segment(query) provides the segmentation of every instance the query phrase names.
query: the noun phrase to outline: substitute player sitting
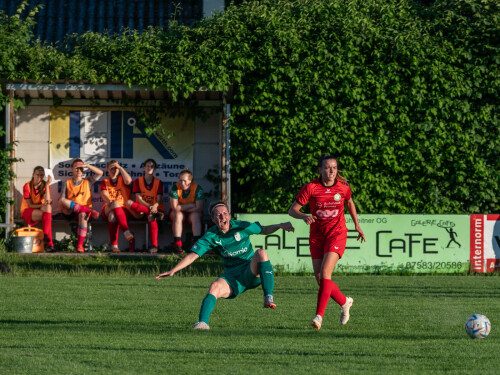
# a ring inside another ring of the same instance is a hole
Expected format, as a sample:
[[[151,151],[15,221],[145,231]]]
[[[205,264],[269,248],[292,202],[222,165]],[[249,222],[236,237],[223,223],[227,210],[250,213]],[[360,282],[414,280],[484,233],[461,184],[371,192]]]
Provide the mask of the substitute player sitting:
[[[203,214],[204,194],[202,187],[193,181],[193,174],[187,169],[180,172],[179,177],[179,182],[175,183],[169,193],[170,197],[170,210],[169,217],[172,222],[172,230],[174,238],[175,254],[183,254],[182,241],[183,224],[186,220],[191,223],[193,235],[193,244],[201,237],[202,228],[201,219]]]
[[[32,179],[23,186],[23,198],[21,206],[21,215],[24,221],[30,226],[34,226],[41,220],[44,235],[45,247],[49,252],[54,250],[54,247],[52,233],[52,210],[50,194],[50,185],[52,181],[52,177],[48,176],[47,181],[44,181],[45,173],[44,167],[40,166],[36,166],[33,170]]]
[[[250,235],[257,234],[268,235],[281,228],[287,231],[295,230],[290,222],[266,226],[262,226],[257,222],[253,223],[236,220],[230,220],[230,214],[228,208],[224,202],[220,201],[212,204],[209,210],[212,220],[216,225],[210,228],[193,246],[190,253],[180,261],[170,270],[156,276],[157,279],[173,276],[176,272],[188,266],[205,253],[210,250],[221,256],[224,267],[224,273],[212,283],[207,294],[202,303],[198,322],[194,325],[194,329],[209,330],[209,318],[218,298],[233,299],[246,290],[262,285],[264,294],[264,308],[276,309],[273,297],[274,284],[273,269],[265,249],[259,249],[254,252],[250,239]]]
[[[92,210],[92,203],[91,186],[103,176],[103,171],[96,167],[85,163],[80,159],[73,159],[71,166],[72,170],[72,178],[66,181],[63,186],[59,203],[60,210],[67,219],[71,220],[76,216],[78,221],[77,242],[76,252],[84,252],[84,243],[88,229],[88,222],[90,218],[97,219],[99,215],[98,211]],[[83,176],[85,168],[93,172],[93,175],[85,178]]]
[[[149,233],[152,245],[148,252],[153,254],[158,252],[158,224],[157,219],[161,221],[163,219],[165,210],[162,202],[163,190],[163,184],[158,178],[154,177],[154,173],[157,167],[155,160],[151,159],[147,159],[144,163],[145,174],[137,179],[133,183],[133,191],[136,197],[136,203],[129,199],[126,206],[129,207],[131,214],[136,218],[146,217],[149,224]]]
[[[129,249],[134,247],[133,242],[134,236],[129,229],[127,220],[127,216],[132,217],[127,208],[126,203],[130,198],[130,190],[129,186],[132,181],[130,176],[116,160],[112,160],[107,163],[107,169],[109,177],[101,183],[101,197],[105,202],[101,212],[103,219],[108,221],[108,226],[111,246],[111,250],[114,254],[120,252],[118,245],[118,231],[121,229],[125,237],[129,242]]]

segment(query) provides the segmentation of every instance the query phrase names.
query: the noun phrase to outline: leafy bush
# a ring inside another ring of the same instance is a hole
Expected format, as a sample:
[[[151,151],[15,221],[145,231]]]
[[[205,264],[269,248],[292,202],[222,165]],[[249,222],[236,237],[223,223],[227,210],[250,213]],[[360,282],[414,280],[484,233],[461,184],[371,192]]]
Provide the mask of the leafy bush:
[[[167,30],[151,29],[141,33],[128,29],[119,34],[86,34],[69,38],[59,46],[44,46],[29,34],[29,22],[2,18],[2,24],[12,22],[11,32],[20,34],[2,56],[0,77],[4,79],[32,79],[42,82],[60,79],[97,83],[114,82],[164,88],[173,91],[173,101],[163,105],[160,111],[176,104],[201,87],[213,90],[224,90],[234,84],[231,130],[232,185],[234,212],[284,212],[290,206],[299,188],[314,177],[317,156],[325,152],[338,155],[341,168],[351,183],[358,210],[363,213],[471,213],[499,211],[500,125],[497,111],[499,94],[499,3],[494,0],[444,0],[436,2],[401,0],[263,0],[243,2],[189,29],[173,22]],[[4,28],[0,27],[0,42],[7,40]]]

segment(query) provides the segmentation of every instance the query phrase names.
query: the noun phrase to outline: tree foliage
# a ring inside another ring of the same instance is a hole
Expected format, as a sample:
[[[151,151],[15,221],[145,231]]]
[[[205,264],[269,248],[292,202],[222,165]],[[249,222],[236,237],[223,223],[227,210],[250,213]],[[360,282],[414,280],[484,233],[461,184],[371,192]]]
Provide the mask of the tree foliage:
[[[19,37],[0,56],[2,79],[25,79],[48,82],[60,79],[95,83],[116,82],[171,90],[174,96],[173,105],[201,87],[222,91],[234,84],[231,130],[232,187],[234,210],[241,212],[284,212],[291,204],[300,187],[316,176],[315,163],[320,154],[326,152],[338,155],[341,168],[351,184],[358,210],[363,213],[470,213],[499,211],[500,125],[498,114],[500,49],[499,4],[496,0],[442,0],[431,3],[402,0],[247,0],[189,29],[172,22],[167,30],[151,29],[141,33],[128,29],[119,34],[88,33],[71,37],[59,46],[46,46],[29,35],[29,18],[18,25]],[[5,37],[5,16],[0,23],[0,45],[6,46]]]

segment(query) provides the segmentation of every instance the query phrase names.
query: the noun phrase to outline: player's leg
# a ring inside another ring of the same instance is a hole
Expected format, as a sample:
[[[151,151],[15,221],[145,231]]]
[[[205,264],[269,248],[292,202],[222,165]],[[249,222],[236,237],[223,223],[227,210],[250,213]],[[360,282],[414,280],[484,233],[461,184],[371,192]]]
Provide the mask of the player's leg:
[[[121,207],[119,203],[115,201],[113,201],[107,206],[112,209],[114,214],[116,218],[116,222],[117,222],[125,237],[128,241],[132,240],[134,237],[132,233],[130,232],[127,220],[127,218],[125,210]]]
[[[202,225],[201,224],[201,214],[198,212],[191,212],[188,217],[188,221],[190,222],[192,228],[193,238],[193,244],[197,242],[199,238],[201,238]]]
[[[84,242],[87,235],[88,229],[88,224],[89,216],[88,212],[87,212],[82,211],[78,213],[77,242],[77,249],[76,247],[77,252],[84,252]]]
[[[126,205],[134,218],[138,219],[145,216],[144,215],[149,215],[149,208],[140,203],[134,202],[131,200],[126,201]]]
[[[49,204],[42,206],[40,210],[41,214],[42,226],[44,234],[45,245],[48,252],[55,250],[54,247],[52,233],[52,206]]]
[[[274,302],[273,294],[274,286],[274,277],[273,268],[266,252],[264,249],[257,250],[252,258],[250,266],[252,274],[258,277],[260,274],[262,288],[264,293],[264,308],[270,308],[275,309],[276,305]]]
[[[202,303],[199,315],[199,321],[195,324],[194,329],[209,329],[209,318],[215,306],[217,298],[226,298],[230,297],[232,293],[232,289],[226,280],[222,278],[217,278],[211,285],[207,294]]]
[[[172,223],[172,232],[174,239],[175,252],[178,254],[183,254],[182,243],[182,231],[183,227],[184,215],[181,211],[170,210],[169,217]]]

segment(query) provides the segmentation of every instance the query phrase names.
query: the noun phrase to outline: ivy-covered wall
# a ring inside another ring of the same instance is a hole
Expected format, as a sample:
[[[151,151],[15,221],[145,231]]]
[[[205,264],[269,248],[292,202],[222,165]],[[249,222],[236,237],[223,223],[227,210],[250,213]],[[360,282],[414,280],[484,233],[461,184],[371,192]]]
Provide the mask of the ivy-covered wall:
[[[97,83],[114,82],[165,88],[174,92],[174,103],[200,87],[222,90],[234,84],[235,92],[232,108],[231,143],[233,212],[286,212],[301,186],[316,176],[315,164],[319,155],[326,152],[338,155],[341,169],[350,182],[357,207],[361,213],[500,213],[500,124],[498,111],[500,94],[499,2],[495,0],[445,0],[428,3],[408,0],[263,0],[243,2],[189,29],[172,22],[168,30],[150,29],[142,33],[131,30],[112,35],[91,33],[69,39],[56,46],[43,45],[29,36],[31,17],[1,17],[0,22],[0,79],[25,79],[48,82],[60,79]]]

